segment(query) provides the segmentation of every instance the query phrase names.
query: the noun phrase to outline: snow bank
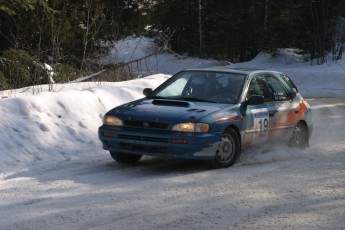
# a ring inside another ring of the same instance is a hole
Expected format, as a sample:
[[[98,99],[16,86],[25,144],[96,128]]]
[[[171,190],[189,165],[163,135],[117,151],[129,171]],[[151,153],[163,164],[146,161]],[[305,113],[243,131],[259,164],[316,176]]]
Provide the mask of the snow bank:
[[[17,93],[17,97],[4,99],[0,100],[0,118],[1,116],[0,128],[2,131],[0,135],[0,170],[6,170],[6,168],[37,161],[46,160],[56,161],[59,160],[68,160],[74,157],[80,157],[84,154],[84,150],[97,149],[101,148],[98,140],[97,131],[102,122],[103,115],[110,109],[118,105],[143,97],[142,90],[147,87],[155,88],[170,76],[161,74],[148,77],[148,78],[109,84],[106,86],[92,87],[86,88],[85,83],[73,84],[74,91],[71,86],[59,92],[42,92],[38,95],[30,96],[25,93]]]

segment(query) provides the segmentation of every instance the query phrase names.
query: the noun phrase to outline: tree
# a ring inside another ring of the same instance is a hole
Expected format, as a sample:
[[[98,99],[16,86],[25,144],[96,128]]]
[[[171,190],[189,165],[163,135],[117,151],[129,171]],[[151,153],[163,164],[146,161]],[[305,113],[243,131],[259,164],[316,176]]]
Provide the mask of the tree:
[[[198,0],[189,1],[177,0],[160,0],[154,7],[154,11],[152,15],[152,19],[154,27],[157,31],[164,31],[173,34],[171,41],[171,46],[174,51],[181,53],[187,52],[191,55],[195,55],[199,54],[200,46],[199,42],[198,17]]]
[[[97,60],[107,48],[104,44],[144,30],[144,28],[147,24],[147,12],[149,4],[146,0],[102,0],[100,1],[90,0],[18,0],[10,1],[0,0],[0,59],[5,57],[2,54],[8,50],[14,50],[13,59],[15,53],[20,56],[24,53],[32,57],[30,60],[34,60],[38,63],[49,63],[55,66],[56,69],[61,70],[66,69],[69,73],[77,71],[82,72],[99,68],[94,60]],[[16,72],[3,71],[2,76],[9,79],[13,77],[5,76]],[[6,68],[5,65],[0,64],[0,72]],[[23,65],[23,69],[27,68]]]
[[[340,17],[345,14],[345,0],[294,0],[288,1],[278,0],[274,1],[260,0],[243,1],[239,0],[224,1],[218,0],[194,0],[190,1],[172,0],[162,0],[157,3],[154,16],[158,31],[175,31],[170,46],[179,53],[187,52],[191,55],[200,55],[233,61],[243,61],[251,59],[259,52],[263,50],[273,52],[278,48],[287,47],[301,49],[312,59],[316,58],[321,64],[327,52],[331,51],[335,22]]]
[[[10,1],[6,0],[0,0],[0,11],[10,15],[14,15],[18,14],[21,10],[25,10],[26,11],[35,9],[38,5],[43,7],[46,11],[53,11],[53,9],[49,7],[48,6],[45,0],[14,0]]]

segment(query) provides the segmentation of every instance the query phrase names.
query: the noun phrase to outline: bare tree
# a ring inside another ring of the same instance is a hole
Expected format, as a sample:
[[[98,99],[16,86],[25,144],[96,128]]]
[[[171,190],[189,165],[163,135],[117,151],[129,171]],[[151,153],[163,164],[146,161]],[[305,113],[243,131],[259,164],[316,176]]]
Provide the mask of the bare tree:
[[[198,0],[198,10],[199,8],[198,13],[199,13],[198,16],[199,32],[199,53],[201,57],[203,54],[203,32],[202,15],[202,11],[203,9],[202,4],[202,0]]]
[[[336,25],[335,30],[333,34],[332,39],[333,44],[332,49],[333,60],[338,60],[342,59],[342,56],[345,49],[345,20],[343,19],[338,19],[338,22],[337,20]]]
[[[97,3],[97,1],[91,0],[86,0],[86,4],[85,5],[87,9],[86,10],[87,15],[86,16],[85,22],[80,24],[81,28],[84,30],[83,41],[83,53],[80,68],[80,70],[82,70],[84,66],[87,55],[88,50],[90,41],[93,41],[98,34],[102,25],[105,21],[105,18],[103,14],[99,12],[97,12],[97,7],[94,3],[98,4]]]
[[[264,28],[265,36],[267,36],[268,28],[268,19],[269,9],[268,4],[269,6],[269,0],[266,0],[265,3],[265,9],[264,24]]]

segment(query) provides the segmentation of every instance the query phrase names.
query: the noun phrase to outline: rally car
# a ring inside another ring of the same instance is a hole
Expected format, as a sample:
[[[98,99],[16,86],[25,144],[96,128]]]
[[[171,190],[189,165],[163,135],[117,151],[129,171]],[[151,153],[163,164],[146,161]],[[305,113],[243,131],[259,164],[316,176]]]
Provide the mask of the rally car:
[[[162,157],[195,159],[196,160],[207,160],[216,168],[228,167],[234,164],[241,153],[249,149],[269,148],[275,145],[286,145],[293,147],[305,148],[309,146],[309,138],[313,130],[310,105],[304,99],[291,79],[283,73],[269,70],[258,70],[238,68],[214,67],[216,68],[194,69],[181,71],[170,78],[154,90],[147,88],[143,92],[146,97],[114,108],[105,114],[102,125],[99,129],[98,133],[104,149],[109,151],[112,158],[121,163],[133,164],[140,160],[143,155]]]

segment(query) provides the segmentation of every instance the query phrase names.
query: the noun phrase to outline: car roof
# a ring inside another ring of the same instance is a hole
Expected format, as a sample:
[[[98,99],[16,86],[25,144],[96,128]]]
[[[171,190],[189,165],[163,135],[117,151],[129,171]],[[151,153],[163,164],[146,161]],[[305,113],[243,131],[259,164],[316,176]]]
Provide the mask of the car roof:
[[[253,68],[243,68],[227,66],[217,66],[217,67],[199,68],[188,69],[185,71],[201,71],[222,72],[237,73],[242,74],[246,74],[246,75],[255,73],[260,72],[275,72],[277,71],[261,69]]]

